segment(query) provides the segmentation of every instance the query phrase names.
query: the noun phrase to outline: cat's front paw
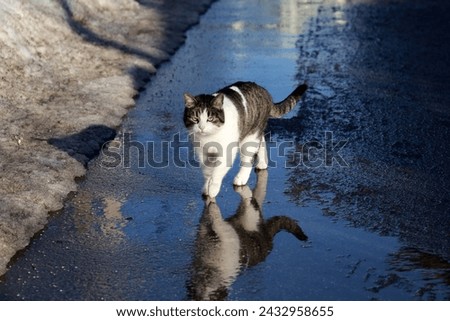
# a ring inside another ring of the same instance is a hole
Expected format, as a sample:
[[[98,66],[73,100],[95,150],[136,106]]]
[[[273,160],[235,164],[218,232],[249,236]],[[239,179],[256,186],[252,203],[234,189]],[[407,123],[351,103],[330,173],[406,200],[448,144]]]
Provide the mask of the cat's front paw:
[[[215,183],[211,181],[208,187],[207,195],[211,198],[215,198],[218,194],[220,190],[220,184]]]
[[[248,177],[245,178],[238,174],[234,179],[233,184],[233,185],[238,186],[243,186],[247,184],[248,178]]]
[[[202,190],[202,195],[205,199],[208,195],[209,197],[209,191],[210,179],[207,179],[204,184]]]

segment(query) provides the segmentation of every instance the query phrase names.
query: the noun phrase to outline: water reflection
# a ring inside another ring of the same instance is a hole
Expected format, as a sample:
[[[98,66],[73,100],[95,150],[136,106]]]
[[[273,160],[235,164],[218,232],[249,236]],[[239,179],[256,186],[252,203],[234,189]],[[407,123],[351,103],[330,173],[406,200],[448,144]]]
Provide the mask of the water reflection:
[[[109,246],[113,246],[123,241],[125,235],[122,229],[128,224],[128,219],[124,217],[121,210],[124,200],[108,195],[95,196],[90,191],[80,190],[74,199],[73,206],[73,210],[78,214],[74,216],[74,226],[84,235],[89,235],[93,234],[96,238],[100,237],[106,239],[105,243]],[[99,242],[86,237],[86,242],[94,242],[88,245],[96,248],[100,246]]]
[[[220,208],[214,199],[206,199],[197,234],[191,279],[188,284],[188,295],[190,299],[199,300],[223,300],[227,298],[229,288],[243,269],[253,266],[265,260],[273,247],[274,236],[283,229],[302,241],[306,241],[307,237],[295,220],[285,216],[275,216],[265,220],[262,214],[262,206],[266,193],[268,173],[265,169],[257,172],[257,183],[253,191],[247,186],[240,187],[235,189],[241,199],[235,214],[227,219],[223,218]]]
[[[422,299],[431,300],[435,300],[439,299],[450,300],[450,294],[447,287],[450,286],[450,263],[440,257],[433,254],[421,251],[411,247],[404,247],[390,256],[390,262],[392,275],[398,275],[409,280],[414,279],[412,276],[406,277],[416,271],[420,272],[418,279],[427,281],[417,289],[415,294]],[[378,291],[381,286],[380,286],[373,288]]]

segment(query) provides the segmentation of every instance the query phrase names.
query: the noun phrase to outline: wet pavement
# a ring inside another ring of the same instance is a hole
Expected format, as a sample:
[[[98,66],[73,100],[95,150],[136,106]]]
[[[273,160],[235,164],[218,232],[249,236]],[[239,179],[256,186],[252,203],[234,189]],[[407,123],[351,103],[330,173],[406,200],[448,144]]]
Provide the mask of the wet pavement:
[[[449,102],[445,89],[448,84],[448,22],[443,13],[450,6],[442,1],[376,2],[316,1],[238,1],[220,0],[203,16],[200,24],[189,31],[186,44],[158,72],[138,98],[136,107],[128,115],[117,137],[101,157],[91,162],[88,174],[61,212],[54,213],[47,227],[34,238],[30,246],[16,256],[0,283],[0,300],[179,300],[204,298],[240,300],[450,300],[449,230],[450,186],[447,143],[450,129]],[[252,80],[267,88],[276,101],[283,99],[296,85],[306,80],[310,88],[299,106],[283,119],[271,120],[268,127],[271,167],[266,171],[252,174],[248,187],[234,190],[232,186],[233,169],[227,176],[215,203],[204,203],[201,197],[202,175],[188,150],[182,119],[184,91],[193,93],[212,92],[238,80]],[[259,231],[247,232],[241,221],[256,214],[264,223]],[[223,238],[215,230],[219,225],[239,238]]]

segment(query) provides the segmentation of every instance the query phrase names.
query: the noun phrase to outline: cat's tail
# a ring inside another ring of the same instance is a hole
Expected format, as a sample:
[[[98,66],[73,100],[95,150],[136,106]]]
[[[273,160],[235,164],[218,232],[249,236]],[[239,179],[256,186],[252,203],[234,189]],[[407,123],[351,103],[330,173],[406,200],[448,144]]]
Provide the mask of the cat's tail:
[[[284,230],[294,235],[298,239],[305,242],[308,238],[307,236],[300,227],[295,220],[285,216],[274,216],[268,220],[266,225],[270,236],[273,238],[279,231]]]
[[[270,116],[275,118],[279,118],[293,109],[300,99],[303,94],[307,89],[307,85],[305,84],[301,84],[303,85],[298,86],[287,98],[280,102],[274,104],[272,109],[270,113]]]

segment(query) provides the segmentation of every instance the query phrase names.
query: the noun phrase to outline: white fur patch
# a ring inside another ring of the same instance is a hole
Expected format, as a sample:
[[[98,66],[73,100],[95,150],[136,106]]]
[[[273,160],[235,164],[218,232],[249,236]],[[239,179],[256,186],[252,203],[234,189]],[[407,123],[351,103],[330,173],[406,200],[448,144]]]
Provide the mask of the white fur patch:
[[[194,134],[193,141],[200,143],[194,147],[197,155],[202,165],[203,174],[205,179],[205,183],[203,192],[211,197],[215,197],[219,193],[223,179],[228,171],[232,166],[239,148],[239,130],[238,126],[239,116],[238,110],[231,100],[225,96],[222,107],[225,115],[225,122],[222,126],[218,127],[207,121],[207,112],[200,115],[200,122],[194,126],[191,132]],[[216,152],[218,155],[216,159],[218,166],[206,166],[207,154]]]
[[[247,115],[248,111],[247,102],[245,97],[238,87],[234,86],[230,87],[230,89],[234,91],[235,91],[240,95],[242,99],[245,112]]]
[[[247,205],[245,209],[245,214],[242,218],[241,216],[240,222],[246,231],[258,231],[258,227],[261,219],[260,216],[260,211],[256,210],[253,206],[252,204],[245,204]]]

